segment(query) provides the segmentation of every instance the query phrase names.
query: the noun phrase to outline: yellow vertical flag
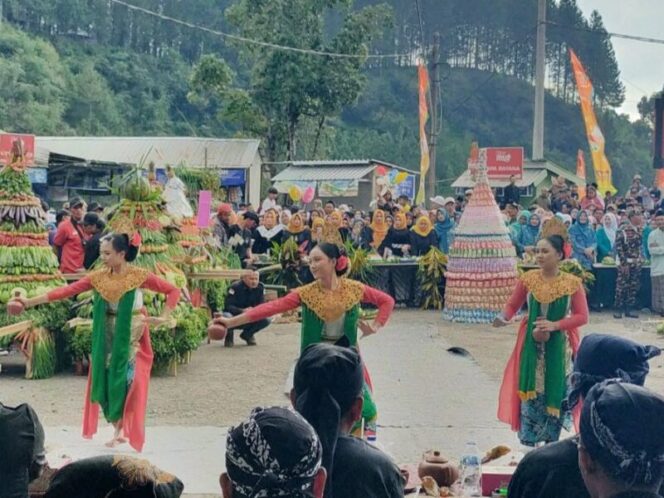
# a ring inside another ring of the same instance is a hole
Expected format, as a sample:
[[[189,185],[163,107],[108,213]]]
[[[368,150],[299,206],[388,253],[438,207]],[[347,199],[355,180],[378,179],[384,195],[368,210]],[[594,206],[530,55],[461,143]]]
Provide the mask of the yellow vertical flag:
[[[420,165],[420,179],[418,192],[416,198],[416,204],[423,204],[425,197],[425,180],[430,164],[429,151],[426,133],[426,124],[428,119],[427,94],[429,83],[428,73],[426,67],[421,60],[418,64],[419,112],[420,149],[421,156]]]
[[[585,71],[580,61],[572,49],[570,49],[571,62],[576,84],[580,99],[581,109],[586,131],[590,149],[596,181],[599,188],[599,192],[603,195],[606,191],[617,192],[612,183],[611,166],[605,154],[605,139],[597,122],[592,103],[593,89],[592,84]]]
[[[579,177],[584,180],[584,185],[578,187],[578,191],[579,195],[579,199],[583,199],[586,195],[585,180],[586,182],[586,170],[584,154],[582,150],[578,149],[577,155],[576,174]]]

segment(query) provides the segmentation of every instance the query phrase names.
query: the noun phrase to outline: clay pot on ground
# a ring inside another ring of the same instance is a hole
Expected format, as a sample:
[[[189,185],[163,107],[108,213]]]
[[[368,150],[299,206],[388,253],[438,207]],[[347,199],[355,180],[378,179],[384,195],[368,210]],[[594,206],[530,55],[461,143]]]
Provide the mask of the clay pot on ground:
[[[451,462],[438,451],[431,450],[423,454],[423,458],[418,467],[418,474],[420,478],[427,476],[431,477],[436,481],[438,485],[448,487],[458,480],[460,474],[457,465]]]

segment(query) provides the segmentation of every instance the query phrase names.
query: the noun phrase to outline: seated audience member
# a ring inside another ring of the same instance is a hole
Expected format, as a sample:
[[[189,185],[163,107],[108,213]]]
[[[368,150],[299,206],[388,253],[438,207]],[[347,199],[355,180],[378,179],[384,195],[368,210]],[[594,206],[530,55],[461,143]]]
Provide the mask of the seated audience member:
[[[573,371],[569,379],[569,394],[566,402],[570,409],[580,412],[578,405],[582,403],[588,392],[595,384],[611,378],[622,377],[637,385],[643,385],[649,370],[648,360],[660,354],[660,350],[653,346],[644,346],[630,340],[615,336],[600,334],[590,334],[583,339],[578,349]],[[582,479],[578,464],[577,437],[562,440],[531,451],[521,460],[510,482],[508,493],[511,498],[553,498],[566,497],[585,498],[589,496]]]
[[[247,420],[238,426],[229,430],[226,441],[226,471],[220,475],[220,484],[224,498],[287,498],[322,498],[325,487],[326,473],[321,464],[322,456],[322,447],[316,432],[304,418],[295,412],[284,408],[274,407],[272,408],[255,408]]]
[[[176,498],[181,496],[184,486],[178,478],[150,464],[147,460],[121,455],[105,455],[78,460],[63,467],[55,474],[46,493],[44,498],[71,498],[75,497],[98,498]]]
[[[254,307],[264,302],[264,287],[260,280],[260,276],[258,272],[254,271],[244,276],[241,280],[232,284],[228,291],[224,306],[224,311],[227,316],[237,316]],[[244,325],[240,334],[240,338],[244,340],[250,346],[256,345],[256,341],[254,335],[261,330],[267,327],[270,323],[270,319],[263,319],[258,321]],[[224,346],[231,347],[234,345],[234,329],[227,330]]]
[[[302,354],[296,366],[294,376],[294,387],[291,393],[291,401],[295,407],[315,428],[323,446],[323,465],[328,475],[325,498],[391,498],[404,496],[404,484],[400,471],[387,455],[368,443],[349,435],[354,424],[360,419],[363,409],[363,389],[364,381],[362,360],[355,349],[320,343],[308,347]]]
[[[429,217],[425,216],[420,216],[415,224],[410,231],[410,242],[411,254],[414,256],[420,256],[425,254],[433,247],[438,247],[438,238],[434,229],[433,224]]]
[[[645,388],[613,379],[594,386],[587,394],[581,414],[578,463],[587,489],[592,498],[656,498],[661,496],[658,492],[664,480],[664,432],[661,427],[664,416],[664,397],[654,393]]]
[[[16,407],[11,407],[0,403],[0,497],[7,498],[28,498],[28,484],[38,477],[46,464],[44,445],[44,431],[35,411],[27,404],[22,404]]]

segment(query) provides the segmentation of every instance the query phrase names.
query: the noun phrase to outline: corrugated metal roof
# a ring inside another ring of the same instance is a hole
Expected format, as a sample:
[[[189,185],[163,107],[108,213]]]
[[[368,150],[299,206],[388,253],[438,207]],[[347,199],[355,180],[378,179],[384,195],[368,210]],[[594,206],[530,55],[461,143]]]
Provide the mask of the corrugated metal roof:
[[[522,179],[517,180],[516,185],[521,188],[524,188],[530,185],[537,185],[547,178],[547,171],[543,169],[524,169]],[[471,178],[469,171],[465,171],[452,185],[453,188],[471,188],[476,184]],[[499,180],[489,179],[489,185],[493,188],[501,188],[507,186],[509,183],[509,179]]]
[[[293,181],[297,180],[306,181],[350,180],[358,179],[362,178],[374,170],[375,165],[371,164],[363,166],[318,166],[314,167],[308,166],[290,166],[272,178],[272,181]]]
[[[301,167],[314,168],[325,166],[336,166],[345,168],[351,166],[366,166],[371,165],[375,167],[382,165],[392,169],[396,169],[400,171],[404,171],[410,174],[419,175],[419,171],[415,171],[388,162],[376,159],[348,159],[346,160],[319,160],[297,161],[292,161],[284,164]]]
[[[206,167],[219,169],[248,168],[255,162],[258,153],[259,140],[249,139],[219,139],[188,137],[36,137],[36,145],[53,153],[72,157],[89,162],[101,162],[127,164],[134,164],[153,161],[158,168],[169,164],[175,166],[183,164],[189,167],[198,168]]]

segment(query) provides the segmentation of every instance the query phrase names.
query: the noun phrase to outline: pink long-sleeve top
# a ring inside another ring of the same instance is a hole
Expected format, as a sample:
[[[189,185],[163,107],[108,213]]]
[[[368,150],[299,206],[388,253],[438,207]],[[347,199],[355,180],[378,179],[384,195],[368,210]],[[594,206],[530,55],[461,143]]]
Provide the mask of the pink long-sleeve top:
[[[276,300],[259,305],[246,312],[247,317],[251,323],[277,314],[295,309],[301,305],[301,300],[298,292],[291,292],[285,296]],[[386,293],[365,285],[362,297],[360,302],[372,304],[378,307],[378,312],[375,321],[382,326],[386,324],[393,310],[395,302],[393,298]]]
[[[174,309],[179,301],[180,295],[180,290],[175,286],[151,273],[150,273],[140,288],[149,290],[153,292],[166,294],[166,306],[170,309]],[[65,299],[90,290],[93,288],[90,278],[87,276],[79,280],[66,286],[54,290],[48,293],[47,296],[49,302]]]
[[[578,328],[587,323],[589,318],[589,313],[585,291],[582,284],[577,291],[571,297],[570,304],[571,311],[570,315],[558,321],[558,329],[564,331]],[[511,320],[525,304],[528,296],[528,291],[523,282],[519,280],[513,293],[504,310],[504,317],[506,321]]]

